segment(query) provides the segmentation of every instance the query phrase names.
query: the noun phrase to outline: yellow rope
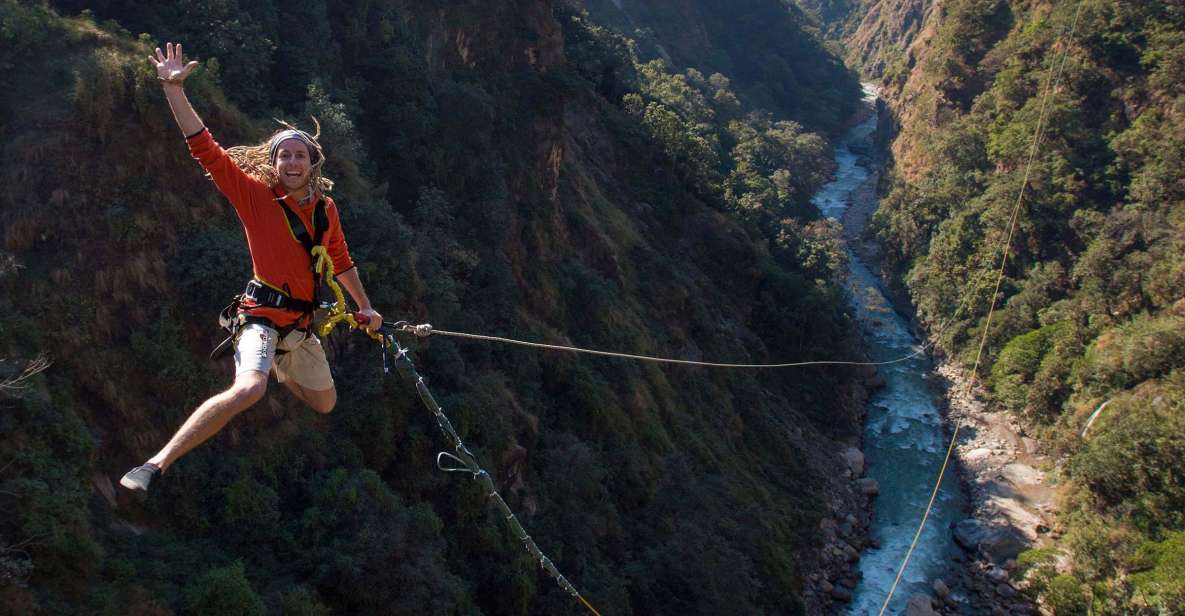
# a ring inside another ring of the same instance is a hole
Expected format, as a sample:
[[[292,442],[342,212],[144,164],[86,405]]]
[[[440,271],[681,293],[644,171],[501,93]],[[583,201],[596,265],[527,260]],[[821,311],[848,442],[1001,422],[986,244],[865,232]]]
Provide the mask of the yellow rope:
[[[601,616],[599,612],[586,600],[581,595],[577,594],[576,596],[585,607],[596,616]]]
[[[344,294],[340,286],[334,279],[334,266],[324,246],[320,245],[314,247],[310,253],[314,259],[314,270],[329,286],[334,293],[336,302],[334,307],[323,321],[316,327],[317,336],[324,339],[340,322],[345,322],[351,330],[361,328],[369,336],[376,341],[383,342],[383,337],[377,333],[360,325],[349,310]]]
[[[1062,56],[1054,77],[1054,67],[1051,66],[1027,163],[1021,186],[1010,218],[1009,231],[1002,247],[1002,253],[995,285],[973,367],[966,382],[965,395],[969,396],[972,392],[996,305],[1000,287],[1005,273],[1011,244],[1017,224],[1025,190],[1030,178],[1030,174],[1043,134],[1047,103],[1052,92],[1060,82],[1070,42],[1074,36],[1082,7],[1081,0],[1077,8]],[[939,489],[952,456],[962,421],[961,417],[955,423],[949,445],[925,511],[908,550],[899,568],[894,581],[877,615],[883,616],[899,584],[933,507]]]

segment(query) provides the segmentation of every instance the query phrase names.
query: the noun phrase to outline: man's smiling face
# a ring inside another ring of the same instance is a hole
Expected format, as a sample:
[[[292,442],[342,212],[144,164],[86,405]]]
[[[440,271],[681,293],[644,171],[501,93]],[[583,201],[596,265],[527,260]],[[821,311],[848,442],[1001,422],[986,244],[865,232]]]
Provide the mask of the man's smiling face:
[[[281,184],[290,192],[304,187],[308,184],[311,165],[310,154],[307,146],[301,141],[297,139],[288,139],[280,143],[277,150],[274,164]]]

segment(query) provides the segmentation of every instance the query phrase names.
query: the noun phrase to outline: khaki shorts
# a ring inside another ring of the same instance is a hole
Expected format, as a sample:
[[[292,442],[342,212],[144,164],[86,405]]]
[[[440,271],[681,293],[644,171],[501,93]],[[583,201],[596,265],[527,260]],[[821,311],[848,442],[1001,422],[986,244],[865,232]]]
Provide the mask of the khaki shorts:
[[[320,391],[333,389],[334,383],[326,357],[319,339],[310,332],[293,330],[280,340],[276,329],[257,323],[248,323],[241,328],[235,346],[236,375],[249,371],[257,371],[266,375],[274,368],[277,380],[282,383],[290,379],[304,388]],[[288,352],[277,355],[277,349]]]

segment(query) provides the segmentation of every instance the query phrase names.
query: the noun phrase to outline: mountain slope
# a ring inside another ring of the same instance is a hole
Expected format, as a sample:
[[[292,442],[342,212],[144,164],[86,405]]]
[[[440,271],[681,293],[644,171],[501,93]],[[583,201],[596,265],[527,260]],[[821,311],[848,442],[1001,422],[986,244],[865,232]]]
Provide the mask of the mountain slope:
[[[226,145],[259,141],[274,127],[269,117],[320,118],[343,224],[371,298],[387,315],[457,330],[670,356],[744,362],[820,358],[846,349],[849,327],[827,267],[799,262],[797,243],[777,247],[754,222],[724,207],[719,185],[696,177],[617,99],[604,98],[586,65],[569,63],[569,25],[543,0],[494,2],[206,3],[149,9],[118,1],[78,6],[5,2],[0,64],[12,72],[0,112],[5,182],[2,356],[22,362],[43,353],[55,363],[18,397],[6,393],[0,418],[1,603],[15,613],[576,613],[581,609],[532,563],[472,483],[439,474],[430,462],[443,440],[407,384],[382,378],[371,343],[356,335],[334,334],[328,343],[342,398],[331,417],[318,417],[278,390],[172,469],[143,509],[108,504],[112,478],[152,453],[197,403],[227,384],[227,367],[204,359],[216,337],[214,314],[250,273],[238,221],[186,152],[143,56],[158,41],[181,39],[203,64],[186,88],[215,136]],[[845,371],[722,372],[556,355],[435,338],[414,345],[417,364],[457,426],[542,547],[603,613],[804,612],[800,591],[819,558],[818,524],[834,501],[849,498],[835,473],[838,443],[857,435],[858,389]]]

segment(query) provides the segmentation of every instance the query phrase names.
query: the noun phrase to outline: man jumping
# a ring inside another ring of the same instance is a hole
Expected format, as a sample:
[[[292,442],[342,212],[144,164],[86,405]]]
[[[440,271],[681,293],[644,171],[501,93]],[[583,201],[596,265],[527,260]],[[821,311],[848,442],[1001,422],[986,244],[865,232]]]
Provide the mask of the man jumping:
[[[158,47],[150,58],[189,149],[236,210],[245,231],[254,271],[238,310],[234,353],[236,372],[233,386],[202,403],[158,453],[123,476],[119,484],[139,494],[146,494],[153,479],[165,472],[176,460],[221,430],[233,417],[263,398],[271,372],[298,398],[317,412],[329,413],[336,404],[336,390],[321,343],[309,329],[316,304],[314,299],[319,282],[312,270],[311,248],[324,245],[340,282],[356,302],[370,329],[381,325],[383,317],[372,308],[347,249],[335,202],[325,194],[334,184],[320,174],[325,158],[315,136],[288,126],[260,145],[225,150],[215,141],[186,98],[182,83],[199,63],[182,61],[182,44],[167,43],[164,54]]]

